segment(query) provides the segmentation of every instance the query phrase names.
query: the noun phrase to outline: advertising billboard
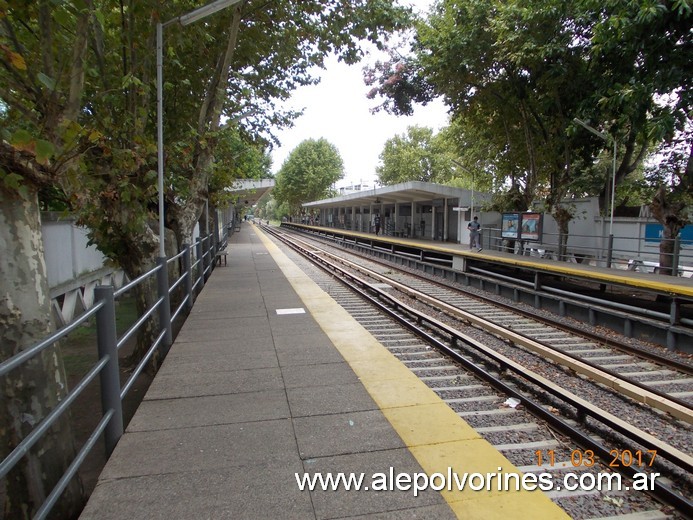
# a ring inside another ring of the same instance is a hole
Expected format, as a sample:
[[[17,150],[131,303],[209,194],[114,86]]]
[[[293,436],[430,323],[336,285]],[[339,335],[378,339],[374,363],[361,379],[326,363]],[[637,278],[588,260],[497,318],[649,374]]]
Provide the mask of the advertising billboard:
[[[520,239],[524,241],[529,241],[542,242],[542,213],[521,213],[521,230]]]
[[[517,239],[519,238],[519,232],[520,226],[519,222],[520,218],[520,213],[502,213],[502,219],[501,234],[502,238]]]
[[[502,213],[501,234],[501,238],[537,242],[542,242],[542,232],[543,214],[530,212],[526,213]]]

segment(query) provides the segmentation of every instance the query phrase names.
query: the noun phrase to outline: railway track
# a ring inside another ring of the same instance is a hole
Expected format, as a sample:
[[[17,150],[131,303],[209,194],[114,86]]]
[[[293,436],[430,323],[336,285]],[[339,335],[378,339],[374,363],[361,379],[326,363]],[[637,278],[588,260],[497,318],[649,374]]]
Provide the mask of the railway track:
[[[362,278],[365,267],[352,265],[340,254],[341,267],[326,251],[316,249],[314,244],[300,244],[283,236],[282,240],[320,264],[347,287],[323,276],[320,284],[386,347],[445,400],[455,411],[524,472],[548,471],[555,473],[574,471],[594,477],[616,469],[628,477],[657,470],[671,475],[666,485],[659,482],[653,494],[679,511],[686,511],[692,505],[685,495],[693,466],[691,457],[656,436],[641,430],[575,393],[554,383],[551,377],[538,373],[540,363],[542,370],[556,370],[556,363],[537,362],[528,367],[505,355],[496,353],[482,342],[456,329],[455,320],[470,321],[468,316],[458,317],[445,308],[446,318],[434,317],[410,306],[411,301],[443,298],[450,307],[464,307],[467,313],[473,305],[467,301],[455,301],[456,295],[445,292],[431,295],[444,289],[420,285],[405,297],[406,302],[392,297],[394,283],[405,285],[393,277],[405,278],[408,274],[395,274],[390,266],[387,275],[379,273],[368,281]],[[603,517],[625,511],[647,512],[649,518],[668,518],[672,510],[644,500],[642,493],[603,494],[598,492],[554,490],[549,495],[576,518]],[[637,466],[623,457],[656,451],[659,461],[652,467]],[[520,329],[532,328],[525,322],[502,316],[497,319],[511,325],[513,335]],[[581,463],[586,455],[605,462],[589,467]],[[691,412],[684,400],[676,404],[684,415]],[[477,312],[491,314],[497,311],[476,308]],[[680,483],[684,494],[675,489]],[[503,336],[493,331],[495,339]],[[606,433],[609,439],[600,438]]]

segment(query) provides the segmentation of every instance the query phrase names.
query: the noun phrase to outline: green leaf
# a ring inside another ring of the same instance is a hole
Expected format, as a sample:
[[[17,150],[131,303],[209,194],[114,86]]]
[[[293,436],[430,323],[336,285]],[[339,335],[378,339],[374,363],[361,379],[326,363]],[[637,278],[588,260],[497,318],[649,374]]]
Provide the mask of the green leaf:
[[[62,26],[69,26],[71,23],[73,18],[70,13],[63,9],[54,9],[51,15],[54,21],[58,24]]]
[[[36,143],[35,149],[36,159],[38,163],[43,165],[47,165],[55,152],[55,146],[51,142],[44,140],[38,139]]]
[[[22,184],[23,178],[22,176],[16,173],[9,173],[3,177],[3,182],[7,188],[14,190],[19,190]]]
[[[56,81],[52,78],[41,72],[37,73],[37,77],[42,84],[46,87],[51,90],[55,90],[56,86]]]
[[[31,149],[34,142],[33,136],[27,131],[23,129],[19,129],[13,133],[10,140],[10,144],[14,147],[21,150],[26,150]]]

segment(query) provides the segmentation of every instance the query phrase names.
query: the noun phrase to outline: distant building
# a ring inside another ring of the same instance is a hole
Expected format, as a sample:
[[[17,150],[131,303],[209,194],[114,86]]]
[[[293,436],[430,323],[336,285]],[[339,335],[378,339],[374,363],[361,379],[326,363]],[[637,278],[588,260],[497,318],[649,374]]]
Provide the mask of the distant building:
[[[375,184],[373,183],[361,181],[360,183],[352,184],[338,188],[337,189],[339,195],[347,195],[353,193],[367,190],[371,190],[375,188]]]

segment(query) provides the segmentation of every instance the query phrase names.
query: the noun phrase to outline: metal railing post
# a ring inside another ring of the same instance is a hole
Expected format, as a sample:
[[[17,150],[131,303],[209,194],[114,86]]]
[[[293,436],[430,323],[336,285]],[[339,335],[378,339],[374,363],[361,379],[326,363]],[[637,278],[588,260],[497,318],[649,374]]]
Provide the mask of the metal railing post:
[[[184,244],[183,264],[183,268],[185,273],[185,292],[187,296],[186,308],[189,313],[191,311],[193,304],[193,277],[191,255],[191,248],[190,244]]]
[[[173,342],[172,337],[171,312],[170,307],[169,282],[168,277],[168,265],[166,257],[157,257],[157,264],[160,268],[157,272],[157,286],[158,296],[162,301],[158,308],[158,312],[160,327],[166,331],[161,344],[164,355]]]
[[[104,303],[96,314],[97,344],[99,360],[108,357],[108,361],[100,373],[100,380],[102,409],[103,415],[113,409],[113,415],[104,431],[106,454],[110,456],[123,433],[123,420],[122,403],[120,397],[120,378],[117,345],[117,334],[113,286],[97,286],[95,290],[95,301]]]
[[[672,263],[672,276],[679,276],[680,247],[680,233],[676,235],[674,241],[674,245]]]
[[[196,243],[196,251],[198,262],[199,271],[200,291],[204,286],[204,281],[205,283],[204,274],[204,264],[203,249],[202,240],[198,239]]]
[[[202,269],[203,275],[203,281],[207,281],[208,277],[207,270],[210,265],[209,252],[209,236],[207,235],[201,240],[202,248],[202,255],[203,263],[202,261],[203,271]]]
[[[607,268],[611,268],[612,264],[613,250],[613,245],[614,237],[611,233],[608,237],[608,248],[607,253],[606,266]]]

